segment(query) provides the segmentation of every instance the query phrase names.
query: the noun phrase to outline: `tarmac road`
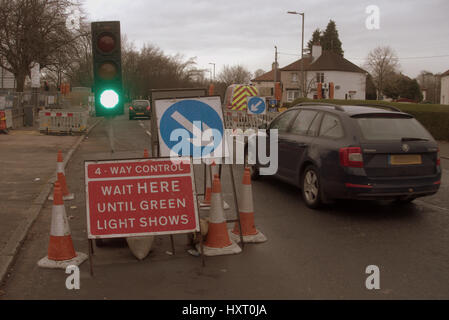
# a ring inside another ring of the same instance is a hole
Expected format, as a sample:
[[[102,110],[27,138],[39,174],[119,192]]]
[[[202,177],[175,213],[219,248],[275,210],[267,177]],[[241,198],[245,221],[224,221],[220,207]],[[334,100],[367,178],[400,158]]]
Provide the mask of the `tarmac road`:
[[[267,243],[246,245],[242,254],[230,256],[206,257],[206,267],[201,267],[201,259],[187,254],[186,235],[175,236],[176,255],[166,254],[171,250],[169,236],[156,237],[153,250],[147,258],[140,262],[133,257],[123,240],[109,240],[105,247],[95,248],[94,265],[95,277],[90,277],[88,261],[81,266],[81,289],[70,291],[65,288],[66,275],[63,270],[50,270],[37,268],[37,261],[46,255],[50,227],[51,205],[48,201],[29,234],[2,290],[3,294],[0,299],[400,299],[449,299],[449,208],[447,204],[449,173],[445,169],[441,193],[406,206],[393,206],[387,203],[343,201],[319,211],[310,210],[304,204],[297,189],[268,177],[253,183],[256,219],[256,224],[268,239]],[[84,177],[83,161],[87,159],[141,157],[145,148],[149,148],[149,120],[129,121],[126,115],[113,121],[116,153],[112,155],[109,151],[106,121],[95,128],[73,156],[66,169],[70,191],[76,193],[76,200],[65,203],[76,250],[87,253]],[[366,290],[365,283],[367,276],[365,270],[368,265],[377,265],[380,269],[380,290]],[[231,191],[228,172],[224,170],[223,184],[225,199],[232,205]],[[242,168],[236,166],[239,182]],[[443,166],[449,168],[449,161],[443,160]]]

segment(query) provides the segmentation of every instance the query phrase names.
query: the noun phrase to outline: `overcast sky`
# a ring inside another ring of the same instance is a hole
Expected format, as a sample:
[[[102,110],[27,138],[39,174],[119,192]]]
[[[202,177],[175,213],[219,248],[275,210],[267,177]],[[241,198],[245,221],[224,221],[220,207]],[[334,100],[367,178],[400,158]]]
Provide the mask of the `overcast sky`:
[[[379,45],[389,45],[394,49],[400,59],[401,71],[412,77],[417,76],[422,69],[434,72],[443,72],[449,69],[449,0],[368,0],[276,0],[116,0],[84,0],[84,6],[90,21],[113,20],[120,20],[122,31],[138,48],[147,43],[155,45],[170,55],[180,53],[186,58],[195,57],[199,68],[213,68],[209,63],[216,63],[216,75],[220,72],[224,65],[242,64],[253,72],[260,68],[266,71],[270,70],[274,57],[274,46],[278,46],[279,56],[279,63],[282,67],[298,59],[301,46],[301,23],[300,16],[285,13],[289,11],[305,12],[305,46],[316,28],[325,29],[330,18],[336,22],[346,59],[362,67],[369,51]],[[380,11],[380,28],[376,30],[368,30],[364,25],[368,15],[365,11],[368,5],[377,5]]]

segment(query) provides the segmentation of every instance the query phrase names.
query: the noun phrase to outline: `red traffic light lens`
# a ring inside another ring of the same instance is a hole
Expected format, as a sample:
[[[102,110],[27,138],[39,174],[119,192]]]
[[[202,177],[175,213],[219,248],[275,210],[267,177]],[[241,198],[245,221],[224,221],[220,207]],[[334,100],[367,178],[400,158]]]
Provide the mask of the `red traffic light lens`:
[[[109,34],[102,34],[98,39],[97,43],[98,47],[102,52],[107,53],[113,51],[116,46],[116,41],[113,35]]]
[[[98,74],[102,79],[107,80],[111,80],[115,78],[117,76],[118,72],[117,68],[115,64],[111,62],[104,62],[98,69]]]

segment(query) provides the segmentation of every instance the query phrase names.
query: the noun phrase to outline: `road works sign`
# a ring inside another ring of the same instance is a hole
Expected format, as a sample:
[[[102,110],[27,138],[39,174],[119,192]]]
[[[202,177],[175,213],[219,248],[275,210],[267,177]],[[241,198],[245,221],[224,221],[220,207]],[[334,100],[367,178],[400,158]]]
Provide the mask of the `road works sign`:
[[[155,104],[161,156],[182,156],[186,157],[191,156],[195,158],[215,158],[224,157],[225,152],[224,145],[224,128],[223,117],[221,107],[220,97],[205,97],[203,98],[172,99],[156,100]]]
[[[85,161],[86,200],[88,235],[88,239],[125,237],[182,233],[199,231],[199,223],[192,165],[190,158],[180,158],[175,161],[165,158],[155,159],[117,160],[105,161]]]
[[[260,97],[254,96],[252,97],[248,97],[247,106],[248,104],[247,113],[250,114],[265,114],[266,112],[266,104],[264,99]]]

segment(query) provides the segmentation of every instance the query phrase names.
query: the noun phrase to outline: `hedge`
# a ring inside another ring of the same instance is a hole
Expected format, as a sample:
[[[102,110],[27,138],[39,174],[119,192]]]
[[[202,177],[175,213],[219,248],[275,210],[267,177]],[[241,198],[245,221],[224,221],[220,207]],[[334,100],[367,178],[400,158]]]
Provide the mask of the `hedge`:
[[[314,102],[329,103],[341,105],[362,105],[377,104],[397,107],[399,109],[404,112],[411,114],[426,127],[436,140],[442,140],[449,141],[449,106],[434,104],[403,103],[369,100],[332,100],[328,99],[318,100],[314,100],[301,98],[294,101],[290,104],[284,105],[287,107],[293,106],[299,103],[306,102]]]

